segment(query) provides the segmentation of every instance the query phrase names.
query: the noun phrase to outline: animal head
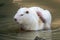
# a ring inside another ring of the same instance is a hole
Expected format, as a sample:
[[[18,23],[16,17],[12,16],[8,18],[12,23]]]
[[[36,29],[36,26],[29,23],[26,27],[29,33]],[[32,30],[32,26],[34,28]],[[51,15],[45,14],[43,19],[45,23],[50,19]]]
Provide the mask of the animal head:
[[[14,17],[15,21],[19,23],[19,24],[23,24],[34,23],[32,22],[36,23],[39,19],[38,16],[35,11],[28,8],[20,8],[17,12]]]

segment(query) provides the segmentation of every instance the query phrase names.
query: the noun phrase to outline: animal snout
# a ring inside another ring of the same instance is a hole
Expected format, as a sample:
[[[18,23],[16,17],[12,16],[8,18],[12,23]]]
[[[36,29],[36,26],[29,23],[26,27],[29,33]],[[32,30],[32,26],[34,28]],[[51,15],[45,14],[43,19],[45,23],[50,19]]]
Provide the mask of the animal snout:
[[[14,20],[17,21],[16,17]]]

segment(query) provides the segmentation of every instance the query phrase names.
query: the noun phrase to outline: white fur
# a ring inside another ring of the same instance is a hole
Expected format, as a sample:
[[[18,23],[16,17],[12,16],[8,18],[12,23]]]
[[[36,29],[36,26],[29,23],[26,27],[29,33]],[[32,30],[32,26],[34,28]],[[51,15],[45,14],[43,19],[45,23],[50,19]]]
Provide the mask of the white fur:
[[[39,7],[32,7],[29,9],[34,10],[37,12],[38,11],[42,13],[42,18],[43,16],[46,22],[44,25],[44,27],[49,28],[47,29],[51,29],[51,18],[52,20],[50,12],[47,10],[45,10]]]
[[[28,8],[20,8],[17,12],[14,17],[14,19],[17,19],[17,22],[20,24],[25,25],[22,27],[26,30],[39,30],[44,29],[45,25],[49,30],[50,28],[51,20],[51,16],[49,11],[47,10],[45,10],[39,7],[32,7]],[[41,22],[41,20],[38,16],[36,12],[39,11],[41,12],[43,17],[45,18],[46,22],[46,23]],[[29,14],[24,13],[27,11],[29,11]],[[21,14],[24,14],[22,17]],[[40,19],[40,24],[39,22]]]

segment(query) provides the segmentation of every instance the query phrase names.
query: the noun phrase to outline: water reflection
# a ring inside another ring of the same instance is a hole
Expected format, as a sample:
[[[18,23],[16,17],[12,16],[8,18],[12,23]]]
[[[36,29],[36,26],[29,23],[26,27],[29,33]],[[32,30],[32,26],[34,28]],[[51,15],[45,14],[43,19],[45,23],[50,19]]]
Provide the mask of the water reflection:
[[[0,34],[0,39],[3,40],[34,40],[36,37],[37,36],[40,38],[48,40],[52,40],[52,34],[51,30],[46,30],[48,31],[40,31],[30,32],[26,32],[14,33],[2,34]]]
[[[0,0],[0,40],[28,40],[29,39],[29,40],[34,40],[36,38],[37,35],[38,37],[46,39],[46,40],[51,40],[53,38],[53,40],[60,40],[60,36],[59,35],[60,35],[60,29],[56,31],[53,32],[51,32],[51,30],[50,31],[37,31],[37,32],[20,32],[20,33],[16,33],[16,32],[18,28],[17,27],[17,25],[12,21],[13,20],[13,17],[16,12],[18,10],[18,8],[20,8],[20,4],[22,6],[23,5],[23,6],[29,6],[30,7],[30,6],[39,6],[45,9],[49,9],[51,12],[53,17],[53,20],[55,23],[58,23],[58,22],[56,22],[56,21],[60,21],[59,19],[60,19],[60,9],[59,8],[60,8],[60,4],[59,3],[57,3],[57,0],[56,0],[56,3],[55,0],[53,1],[53,0],[38,0],[37,2],[36,0],[27,0],[28,1],[24,0],[21,2],[18,1],[19,5],[17,5],[17,3],[14,3],[14,4],[12,3],[13,2],[13,0]],[[53,27],[60,27],[60,25],[58,25],[57,24],[55,25],[55,24],[52,24]],[[54,21],[56,19],[56,21]],[[10,32],[11,30],[12,32]],[[2,33],[2,32],[4,32]],[[13,32],[15,32],[13,33]],[[58,20],[57,20],[58,19]],[[52,36],[51,35],[52,35]]]

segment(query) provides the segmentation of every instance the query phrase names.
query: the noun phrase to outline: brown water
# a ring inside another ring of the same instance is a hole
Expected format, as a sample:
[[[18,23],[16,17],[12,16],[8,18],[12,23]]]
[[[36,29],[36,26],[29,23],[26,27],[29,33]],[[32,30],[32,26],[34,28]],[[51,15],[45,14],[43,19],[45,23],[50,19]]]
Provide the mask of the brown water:
[[[0,39],[3,40],[34,40],[36,37],[37,36],[40,38],[48,40],[52,40],[52,34],[51,30],[47,31],[42,31],[30,32],[26,32],[14,33],[10,33],[6,34],[8,33],[4,34],[0,34]]]
[[[47,40],[60,40],[60,35],[59,37],[60,34],[60,1],[56,0],[27,0],[17,1],[16,3],[16,0],[13,4],[13,0],[0,0],[0,40],[29,40],[27,39],[32,40],[37,36],[44,38]],[[13,17],[16,12],[18,9],[19,8],[23,6],[28,7],[33,6],[37,6],[41,7],[45,9],[47,9],[51,12],[52,16],[52,20],[53,18],[52,23],[52,27],[53,29],[54,30],[56,31],[54,31],[50,30],[52,31],[44,31],[30,32],[21,32],[20,34],[19,30],[19,26],[14,22]],[[59,29],[58,29],[58,28],[59,28]],[[57,29],[57,30],[56,30],[56,29]]]

